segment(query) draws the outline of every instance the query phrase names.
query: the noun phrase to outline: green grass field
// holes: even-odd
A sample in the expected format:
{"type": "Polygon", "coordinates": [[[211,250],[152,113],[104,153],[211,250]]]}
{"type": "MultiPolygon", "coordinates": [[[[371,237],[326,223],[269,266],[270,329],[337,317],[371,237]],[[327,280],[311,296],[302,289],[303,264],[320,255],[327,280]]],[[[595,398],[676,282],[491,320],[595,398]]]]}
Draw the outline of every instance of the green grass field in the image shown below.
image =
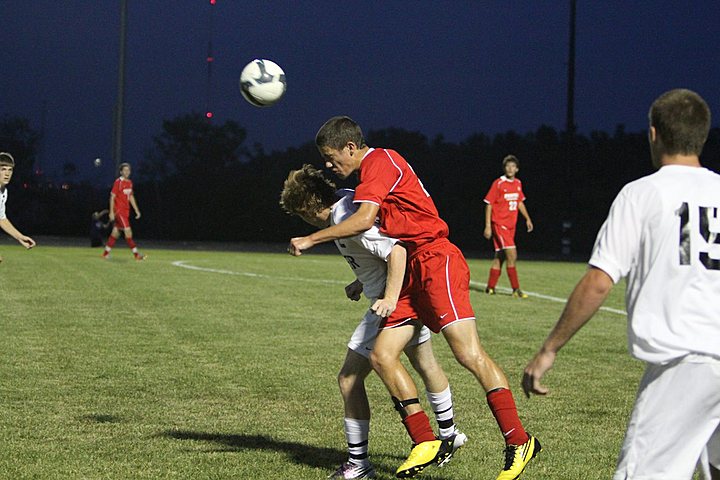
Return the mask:
{"type": "MultiPolygon", "coordinates": [[[[341,401],[335,378],[345,353],[346,341],[368,305],[345,300],[342,287],[353,278],[341,256],[309,253],[297,259],[284,254],[161,250],[149,250],[147,262],[134,262],[126,248],[116,248],[110,261],[101,261],[98,249],[42,246],[28,252],[3,240],[0,273],[0,478],[167,479],[324,479],[345,457],[341,401]]],[[[506,295],[486,296],[478,290],[472,294],[481,340],[509,377],[524,425],[541,439],[545,450],[528,468],[523,479],[606,479],[611,476],[642,366],[627,355],[624,316],[603,311],[565,348],[545,381],[553,393],[545,398],[525,399],[519,386],[522,370],[556,320],[564,304],[535,296],[522,301],[506,295]]],[[[435,350],[449,377],[454,393],[457,422],[471,440],[446,469],[427,468],[420,479],[494,479],[502,463],[503,442],[480,387],[452,358],[443,338],[434,337],[435,350]]],[[[371,376],[367,384],[372,406],[371,457],[381,479],[390,479],[409,450],[409,440],[378,377],[371,376]]],[[[581,264],[520,261],[519,270],[524,290],[565,299],[586,267],[581,264]]],[[[473,281],[484,283],[490,262],[470,259],[473,281]]],[[[621,288],[614,290],[607,306],[623,309],[621,288]]]]}

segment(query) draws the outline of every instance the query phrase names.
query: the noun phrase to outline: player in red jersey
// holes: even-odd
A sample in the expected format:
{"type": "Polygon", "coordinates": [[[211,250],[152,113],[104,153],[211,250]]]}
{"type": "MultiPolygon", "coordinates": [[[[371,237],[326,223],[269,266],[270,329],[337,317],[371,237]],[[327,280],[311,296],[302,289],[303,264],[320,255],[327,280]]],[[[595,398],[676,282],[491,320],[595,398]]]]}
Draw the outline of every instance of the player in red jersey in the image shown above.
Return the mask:
{"type": "Polygon", "coordinates": [[[393,150],[371,148],[366,145],[360,127],[349,117],[334,117],[324,124],[316,136],[316,144],[328,167],[339,177],[344,179],[357,172],[359,180],[354,199],[359,205],[358,210],[344,221],[304,237],[292,237],[288,251],[295,256],[319,243],[357,235],[371,228],[379,215],[382,232],[401,241],[408,249],[408,262],[405,282],[396,307],[383,322],[371,358],[373,367],[385,384],[408,432],[414,446],[407,460],[398,468],[396,475],[402,478],[413,477],[430,464],[441,462],[448,454],[450,448],[446,441],[437,440],[426,415],[419,404],[416,385],[400,361],[400,353],[415,332],[411,320],[419,319],[435,333],[442,332],[458,362],[472,373],[485,390],[488,403],[504,437],[506,445],[505,464],[496,480],[516,479],[541,448],[535,437],[527,434],[518,416],[514,400],[504,373],[483,349],[477,333],[475,318],[469,299],[469,268],[460,250],[448,240],[448,227],[440,217],[432,200],[413,170],[403,157],[393,150]]]}
{"type": "Polygon", "coordinates": [[[146,256],[140,253],[133,239],[133,233],[131,228],[129,218],[131,205],[134,210],[136,219],[140,218],[141,214],[134,196],[132,182],[129,178],[131,173],[131,168],[129,163],[122,163],[119,168],[120,177],[115,180],[110,194],[109,209],[109,219],[114,222],[113,228],[106,244],[102,257],[108,258],[113,247],[120,235],[120,230],[124,234],[126,241],[136,260],[144,260],[146,256]]]}
{"type": "Polygon", "coordinates": [[[518,211],[524,216],[528,232],[532,232],[533,224],[524,203],[525,196],[522,190],[522,182],[515,176],[519,170],[519,161],[514,155],[507,155],[503,161],[504,175],[494,181],[484,199],[486,206],[484,235],[486,239],[492,238],[495,251],[495,255],[490,270],[486,293],[495,295],[495,288],[501,273],[503,262],[507,261],[506,270],[513,291],[512,296],[518,298],[528,298],[520,288],[516,267],[517,251],[514,238],[518,211]]]}

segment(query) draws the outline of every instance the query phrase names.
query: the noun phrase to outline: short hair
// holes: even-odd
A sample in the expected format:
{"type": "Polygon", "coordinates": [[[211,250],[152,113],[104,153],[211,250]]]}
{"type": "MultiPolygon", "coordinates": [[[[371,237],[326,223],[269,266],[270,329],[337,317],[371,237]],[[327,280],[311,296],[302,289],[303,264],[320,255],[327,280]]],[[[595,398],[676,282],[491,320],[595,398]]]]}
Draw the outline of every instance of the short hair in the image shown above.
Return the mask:
{"type": "Polygon", "coordinates": [[[124,162],[120,164],[118,168],[118,172],[120,172],[124,169],[123,168],[127,167],[131,168],[131,165],[129,163],[125,162],[124,162]]]}
{"type": "Polygon", "coordinates": [[[305,164],[301,169],[291,171],[284,183],[280,198],[280,205],[284,211],[290,214],[300,215],[307,214],[312,215],[333,205],[338,199],[335,185],[330,179],[326,178],[322,172],[309,164],[305,164]]]}
{"type": "Polygon", "coordinates": [[[507,155],[503,160],[503,167],[508,163],[512,162],[516,164],[516,167],[520,168],[519,167],[519,161],[517,157],[513,155],[507,155]]]}
{"type": "Polygon", "coordinates": [[[342,150],[348,142],[352,142],[359,147],[365,147],[365,142],[361,127],[353,120],[346,116],[337,116],[330,119],[321,127],[316,135],[315,141],[318,149],[325,147],[329,147],[336,150],[342,150]]]}
{"type": "Polygon", "coordinates": [[[0,165],[3,166],[9,166],[13,167],[15,166],[15,162],[13,157],[10,153],[4,152],[0,152],[0,165]]]}
{"type": "Polygon", "coordinates": [[[700,155],[708,136],[711,122],[711,114],[707,103],[695,92],[685,89],[675,89],[664,93],[653,102],[648,115],[650,126],[655,128],[658,137],[664,154],[669,155],[685,154],[690,155],[700,155]]]}

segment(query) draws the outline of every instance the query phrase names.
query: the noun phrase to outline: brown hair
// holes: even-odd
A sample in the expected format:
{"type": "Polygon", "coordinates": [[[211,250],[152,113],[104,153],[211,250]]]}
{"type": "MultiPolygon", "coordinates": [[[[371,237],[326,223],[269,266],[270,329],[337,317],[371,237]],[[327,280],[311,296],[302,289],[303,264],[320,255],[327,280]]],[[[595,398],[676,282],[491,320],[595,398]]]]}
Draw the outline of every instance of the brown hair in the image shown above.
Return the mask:
{"type": "Polygon", "coordinates": [[[511,162],[515,163],[516,167],[520,168],[519,167],[519,161],[517,157],[513,155],[507,155],[503,160],[503,168],[507,163],[511,162]]]}
{"type": "Polygon", "coordinates": [[[305,214],[311,215],[333,205],[338,199],[335,193],[337,188],[334,183],[324,176],[322,172],[311,165],[305,164],[301,169],[291,171],[284,183],[279,202],[283,210],[290,214],[300,215],[305,214]]]}
{"type": "Polygon", "coordinates": [[[663,94],[654,101],[648,114],[650,126],[655,128],[663,153],[667,155],[686,154],[699,156],[707,139],[711,121],[710,109],[704,100],[695,92],[685,89],[674,89],[663,94]]]}
{"type": "Polygon", "coordinates": [[[321,127],[316,135],[315,143],[318,149],[325,147],[329,147],[336,150],[342,150],[348,142],[352,142],[359,148],[365,147],[365,140],[360,126],[353,120],[346,116],[337,116],[330,119],[321,127]]]}
{"type": "Polygon", "coordinates": [[[15,163],[14,159],[10,153],[4,152],[0,152],[0,165],[14,167],[15,163]]]}

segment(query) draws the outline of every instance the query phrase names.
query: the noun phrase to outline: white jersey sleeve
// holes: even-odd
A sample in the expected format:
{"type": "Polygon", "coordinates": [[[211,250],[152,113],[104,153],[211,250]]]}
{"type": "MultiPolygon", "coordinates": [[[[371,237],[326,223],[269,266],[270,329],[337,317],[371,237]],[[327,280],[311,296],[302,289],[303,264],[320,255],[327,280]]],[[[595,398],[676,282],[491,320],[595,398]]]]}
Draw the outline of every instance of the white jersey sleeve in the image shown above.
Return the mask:
{"type": "Polygon", "coordinates": [[[4,190],[0,192],[0,220],[2,220],[7,219],[6,212],[6,200],[7,202],[8,191],[6,187],[4,190]]]}
{"type": "Polygon", "coordinates": [[[631,187],[626,185],[614,200],[607,218],[601,227],[596,239],[591,259],[589,263],[607,273],[616,284],[630,273],[630,269],[636,262],[641,243],[643,220],[642,215],[648,210],[636,202],[640,200],[648,203],[657,202],[655,191],[651,189],[642,195],[630,191],[631,187]]]}
{"type": "MultiPolygon", "coordinates": [[[[379,231],[379,226],[376,224],[368,230],[358,235],[348,238],[336,240],[336,245],[352,269],[357,278],[363,285],[363,291],[367,298],[377,298],[384,293],[387,273],[386,260],[397,240],[386,236],[379,231]]],[[[354,194],[353,190],[339,190],[338,194],[342,198],[331,208],[331,224],[338,224],[350,216],[357,210],[358,206],[353,203],[354,194]]]]}

